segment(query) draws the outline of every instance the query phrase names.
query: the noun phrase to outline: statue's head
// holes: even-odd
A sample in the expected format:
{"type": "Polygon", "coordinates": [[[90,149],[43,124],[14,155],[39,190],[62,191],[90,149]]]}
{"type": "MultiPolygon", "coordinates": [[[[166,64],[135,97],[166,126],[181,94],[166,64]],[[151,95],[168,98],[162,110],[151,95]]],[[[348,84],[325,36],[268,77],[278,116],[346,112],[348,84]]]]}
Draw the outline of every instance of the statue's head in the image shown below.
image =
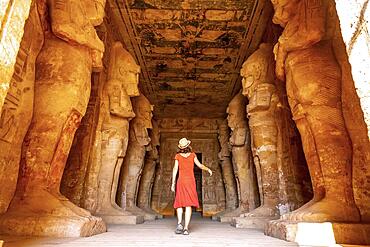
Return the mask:
{"type": "Polygon", "coordinates": [[[105,6],[106,0],[82,0],[83,3],[85,8],[87,17],[92,25],[95,26],[102,24],[105,13],[105,6]]]}
{"type": "Polygon", "coordinates": [[[246,100],[244,96],[240,93],[238,93],[230,102],[227,109],[228,117],[227,116],[228,125],[233,131],[235,128],[244,127],[247,125],[246,118],[246,112],[245,108],[246,104],[246,100]]]}
{"type": "Polygon", "coordinates": [[[108,79],[112,79],[120,81],[127,94],[131,97],[139,96],[139,91],[138,87],[140,70],[140,66],[137,65],[136,62],[130,53],[125,49],[123,47],[121,42],[115,42],[112,46],[110,56],[110,62],[108,74],[108,79]]]}
{"type": "Polygon", "coordinates": [[[298,8],[298,3],[303,0],[271,0],[275,12],[273,18],[273,22],[283,27],[287,26],[286,25],[295,14],[298,11],[297,6],[298,8]]]}
{"type": "Polygon", "coordinates": [[[243,77],[242,82],[243,89],[241,93],[245,96],[248,96],[248,89],[256,82],[272,82],[274,79],[274,66],[273,49],[273,45],[268,43],[262,43],[256,51],[250,56],[248,58],[244,63],[240,72],[241,76],[243,77]]]}
{"type": "Polygon", "coordinates": [[[218,155],[221,160],[223,158],[221,157],[226,157],[230,156],[230,150],[229,152],[228,142],[230,133],[229,128],[226,121],[227,120],[223,121],[218,124],[218,138],[221,148],[221,149],[218,155]]]}
{"type": "Polygon", "coordinates": [[[134,111],[136,115],[135,121],[140,121],[142,126],[147,129],[151,129],[153,128],[152,123],[153,112],[154,106],[150,104],[149,100],[142,94],[138,96],[133,98],[133,105],[134,111]]]}

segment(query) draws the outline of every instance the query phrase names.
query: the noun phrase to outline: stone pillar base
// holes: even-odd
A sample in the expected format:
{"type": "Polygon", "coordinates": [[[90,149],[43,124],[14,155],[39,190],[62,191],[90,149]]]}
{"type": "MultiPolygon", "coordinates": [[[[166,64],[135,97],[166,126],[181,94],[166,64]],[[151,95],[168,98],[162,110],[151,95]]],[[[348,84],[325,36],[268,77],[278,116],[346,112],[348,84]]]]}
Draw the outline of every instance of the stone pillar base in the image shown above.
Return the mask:
{"type": "Polygon", "coordinates": [[[38,216],[12,215],[4,214],[0,219],[0,233],[10,235],[35,236],[69,237],[86,237],[106,232],[107,230],[106,225],[101,218],[92,216],[77,217],[69,216],[56,216],[52,215],[38,216]]]}
{"type": "Polygon", "coordinates": [[[140,224],[144,223],[144,216],[138,215],[98,215],[108,224],[132,224],[130,225],[140,224]]]}
{"type": "Polygon", "coordinates": [[[126,210],[134,215],[138,216],[142,216],[144,217],[144,221],[151,221],[156,219],[156,215],[155,215],[151,213],[149,213],[143,210],[142,209],[135,206],[131,207],[127,207],[126,210]]]}
{"type": "Polygon", "coordinates": [[[221,216],[217,219],[221,222],[224,223],[231,223],[234,217],[238,217],[236,216],[221,216]]]}
{"type": "Polygon", "coordinates": [[[150,208],[140,208],[143,210],[147,213],[152,214],[154,215],[156,219],[163,219],[163,215],[160,214],[156,212],[150,208]]]}
{"type": "Polygon", "coordinates": [[[278,219],[276,218],[278,217],[234,217],[232,220],[231,225],[237,228],[246,228],[261,229],[261,230],[265,229],[265,228],[269,221],[278,219]]]}
{"type": "Polygon", "coordinates": [[[212,216],[212,220],[217,221],[221,221],[221,219],[220,218],[225,215],[230,213],[234,210],[236,209],[227,209],[225,210],[220,212],[212,216]]]}
{"type": "Polygon", "coordinates": [[[218,215],[214,215],[210,218],[214,221],[220,221],[220,217],[222,217],[218,215]]]}
{"type": "Polygon", "coordinates": [[[266,235],[292,242],[296,242],[300,245],[321,246],[327,246],[337,244],[369,245],[370,245],[370,223],[334,223],[328,222],[320,223],[298,222],[293,222],[279,219],[279,220],[270,221],[265,228],[265,233],[266,235]]]}

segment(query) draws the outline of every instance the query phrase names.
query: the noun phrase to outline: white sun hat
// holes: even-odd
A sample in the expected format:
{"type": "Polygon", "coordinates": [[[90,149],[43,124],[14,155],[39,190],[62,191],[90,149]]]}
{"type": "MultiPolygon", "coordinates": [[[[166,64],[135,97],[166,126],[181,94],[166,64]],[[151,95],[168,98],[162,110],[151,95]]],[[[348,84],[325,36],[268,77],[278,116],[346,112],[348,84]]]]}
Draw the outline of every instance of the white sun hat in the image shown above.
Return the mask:
{"type": "Polygon", "coordinates": [[[187,147],[191,144],[191,141],[186,138],[183,138],[179,140],[178,148],[179,147],[181,149],[183,149],[187,147]]]}

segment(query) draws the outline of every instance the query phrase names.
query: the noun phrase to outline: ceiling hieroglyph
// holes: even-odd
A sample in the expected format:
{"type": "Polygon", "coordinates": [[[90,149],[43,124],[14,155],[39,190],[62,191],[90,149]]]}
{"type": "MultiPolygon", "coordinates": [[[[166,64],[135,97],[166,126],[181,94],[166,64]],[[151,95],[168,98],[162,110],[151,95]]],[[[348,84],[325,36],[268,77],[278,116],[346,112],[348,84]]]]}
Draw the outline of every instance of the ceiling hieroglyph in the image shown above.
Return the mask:
{"type": "Polygon", "coordinates": [[[112,22],[118,27],[120,37],[127,48],[134,56],[143,70],[140,79],[141,89],[155,106],[155,115],[159,117],[223,117],[228,103],[232,97],[240,88],[240,78],[239,71],[247,56],[256,49],[260,41],[268,19],[271,13],[270,1],[264,0],[141,0],[109,0],[108,15],[112,22]]]}

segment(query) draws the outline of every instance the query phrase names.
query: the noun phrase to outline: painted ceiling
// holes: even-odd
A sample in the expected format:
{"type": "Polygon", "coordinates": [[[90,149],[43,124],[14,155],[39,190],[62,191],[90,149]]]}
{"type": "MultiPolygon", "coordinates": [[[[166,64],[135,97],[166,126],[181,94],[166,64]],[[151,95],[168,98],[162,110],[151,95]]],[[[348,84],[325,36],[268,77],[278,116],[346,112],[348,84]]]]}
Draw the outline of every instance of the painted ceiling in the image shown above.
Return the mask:
{"type": "Polygon", "coordinates": [[[241,80],[239,73],[242,64],[245,60],[257,47],[260,41],[268,19],[271,13],[271,7],[268,0],[144,0],[110,0],[108,9],[112,19],[118,27],[122,41],[141,67],[140,87],[143,92],[155,106],[155,116],[160,117],[206,117],[211,118],[224,117],[227,104],[240,88],[241,80]]]}

